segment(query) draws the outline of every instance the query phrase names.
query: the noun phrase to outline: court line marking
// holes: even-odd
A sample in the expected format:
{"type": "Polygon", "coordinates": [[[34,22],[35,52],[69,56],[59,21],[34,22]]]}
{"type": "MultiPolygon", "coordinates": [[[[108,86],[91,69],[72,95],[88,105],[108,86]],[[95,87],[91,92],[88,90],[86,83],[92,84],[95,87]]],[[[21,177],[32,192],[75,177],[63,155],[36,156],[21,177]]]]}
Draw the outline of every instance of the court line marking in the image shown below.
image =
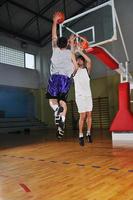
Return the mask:
{"type": "Polygon", "coordinates": [[[19,184],[23,189],[25,192],[31,192],[30,188],[26,185],[23,183],[19,183],[19,184]]]}
{"type": "MultiPolygon", "coordinates": [[[[59,161],[55,160],[48,160],[48,161],[44,159],[38,159],[31,157],[17,156],[19,157],[12,155],[3,154],[3,155],[0,156],[6,157],[17,158],[18,160],[18,158],[30,160],[37,161],[45,162],[56,163],[61,163],[59,161]]],[[[84,167],[89,165],[86,164],[80,163],[71,163],[68,161],[62,161],[61,164],[69,165],[70,164],[74,164],[80,167],[84,167]]],[[[118,168],[112,167],[107,167],[107,169],[114,171],[118,171],[123,170],[118,168]]],[[[98,168],[102,169],[102,166],[96,165],[92,165],[94,164],[90,165],[92,167],[98,169],[98,168]]],[[[131,172],[129,173],[133,172],[132,168],[131,170],[130,168],[127,172],[131,172]]]]}

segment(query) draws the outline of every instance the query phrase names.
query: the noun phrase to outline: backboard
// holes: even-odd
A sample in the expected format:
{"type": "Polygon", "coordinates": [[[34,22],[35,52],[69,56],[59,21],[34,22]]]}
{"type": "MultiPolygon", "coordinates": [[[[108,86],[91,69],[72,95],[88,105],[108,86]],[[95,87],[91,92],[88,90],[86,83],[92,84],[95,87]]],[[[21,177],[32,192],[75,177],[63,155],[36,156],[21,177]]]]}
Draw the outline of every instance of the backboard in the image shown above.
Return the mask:
{"type": "Polygon", "coordinates": [[[68,36],[73,33],[82,37],[84,37],[89,41],[90,45],[91,46],[95,46],[100,45],[113,41],[117,39],[116,26],[115,15],[114,2],[113,0],[109,0],[109,1],[105,3],[91,9],[87,10],[84,12],[71,18],[66,20],[61,24],[60,25],[60,36],[68,36]]]}

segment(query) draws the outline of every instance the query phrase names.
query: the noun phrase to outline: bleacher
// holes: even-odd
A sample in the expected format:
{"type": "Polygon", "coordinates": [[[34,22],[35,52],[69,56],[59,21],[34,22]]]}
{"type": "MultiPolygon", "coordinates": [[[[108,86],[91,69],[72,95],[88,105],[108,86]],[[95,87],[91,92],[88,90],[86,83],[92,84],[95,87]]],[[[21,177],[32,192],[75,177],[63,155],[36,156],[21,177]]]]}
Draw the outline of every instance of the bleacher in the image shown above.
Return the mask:
{"type": "Polygon", "coordinates": [[[46,124],[42,122],[37,119],[33,118],[32,119],[22,118],[0,118],[0,133],[14,133],[18,134],[22,132],[27,133],[27,134],[31,132],[30,131],[42,130],[47,128],[47,124],[46,124]]]}

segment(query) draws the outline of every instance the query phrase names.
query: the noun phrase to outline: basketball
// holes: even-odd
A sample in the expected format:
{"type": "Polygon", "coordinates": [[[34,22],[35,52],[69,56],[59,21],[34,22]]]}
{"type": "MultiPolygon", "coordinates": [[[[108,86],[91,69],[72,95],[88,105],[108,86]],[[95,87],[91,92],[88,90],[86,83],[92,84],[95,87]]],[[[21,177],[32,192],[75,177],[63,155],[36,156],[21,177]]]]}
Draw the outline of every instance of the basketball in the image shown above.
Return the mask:
{"type": "Polygon", "coordinates": [[[84,50],[85,49],[89,48],[89,44],[87,40],[86,42],[85,40],[81,42],[81,46],[84,50]]]}
{"type": "Polygon", "coordinates": [[[63,12],[58,11],[58,12],[55,13],[56,17],[57,15],[59,19],[58,19],[57,23],[60,24],[65,20],[65,16],[63,12]]]}

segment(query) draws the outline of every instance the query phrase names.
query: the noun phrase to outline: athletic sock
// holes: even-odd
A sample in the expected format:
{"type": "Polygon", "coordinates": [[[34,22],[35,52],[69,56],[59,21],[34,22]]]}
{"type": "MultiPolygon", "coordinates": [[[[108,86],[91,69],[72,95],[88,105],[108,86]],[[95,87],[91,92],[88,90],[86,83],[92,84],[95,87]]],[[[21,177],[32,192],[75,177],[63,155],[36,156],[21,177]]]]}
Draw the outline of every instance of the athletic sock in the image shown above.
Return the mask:
{"type": "Polygon", "coordinates": [[[57,105],[59,104],[54,104],[51,102],[50,101],[50,105],[53,110],[56,111],[59,106],[57,105]]]}
{"type": "Polygon", "coordinates": [[[79,138],[82,138],[83,137],[83,133],[79,133],[79,138]]]}
{"type": "Polygon", "coordinates": [[[90,136],[91,134],[90,130],[87,130],[86,136],[90,136]]]}

